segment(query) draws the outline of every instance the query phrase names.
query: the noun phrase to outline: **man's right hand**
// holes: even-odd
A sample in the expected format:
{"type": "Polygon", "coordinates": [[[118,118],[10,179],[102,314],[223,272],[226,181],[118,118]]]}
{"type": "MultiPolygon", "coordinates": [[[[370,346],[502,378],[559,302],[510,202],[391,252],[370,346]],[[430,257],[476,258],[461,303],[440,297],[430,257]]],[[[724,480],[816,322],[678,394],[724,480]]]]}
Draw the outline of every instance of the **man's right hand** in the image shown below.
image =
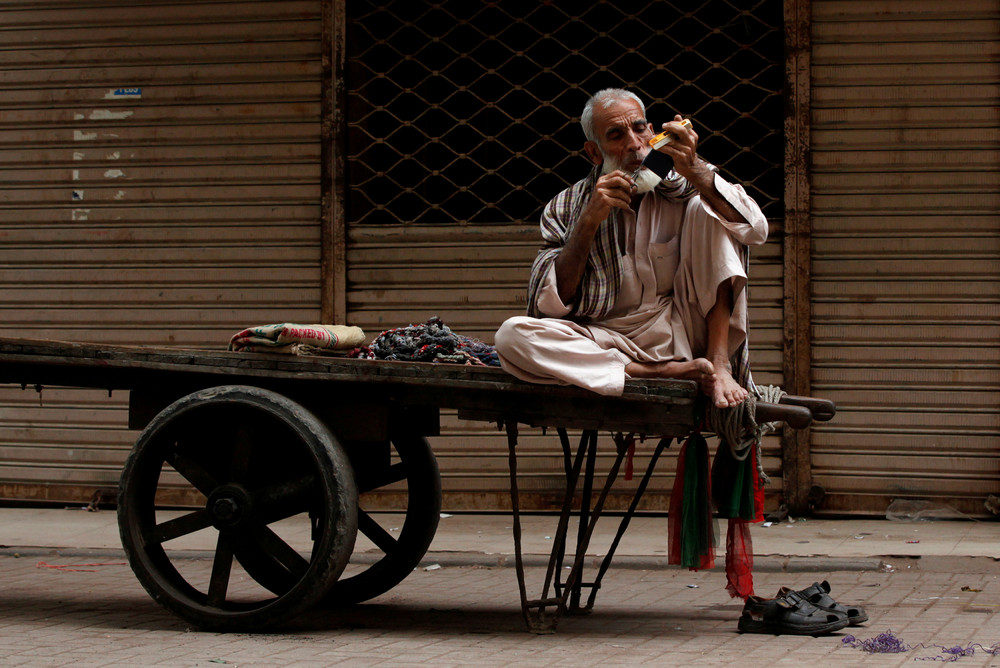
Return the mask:
{"type": "Polygon", "coordinates": [[[580,218],[574,226],[567,241],[555,262],[556,277],[558,293],[564,304],[569,305],[575,301],[593,241],[601,224],[608,216],[612,208],[626,209],[630,206],[634,187],[634,182],[628,174],[620,170],[616,170],[600,177],[588,202],[581,213],[580,218]]]}
{"type": "Polygon", "coordinates": [[[635,190],[635,183],[628,174],[621,170],[615,170],[599,178],[589,201],[581,214],[581,223],[591,231],[595,231],[602,221],[607,218],[612,208],[627,209],[631,204],[632,197],[635,190]]]}

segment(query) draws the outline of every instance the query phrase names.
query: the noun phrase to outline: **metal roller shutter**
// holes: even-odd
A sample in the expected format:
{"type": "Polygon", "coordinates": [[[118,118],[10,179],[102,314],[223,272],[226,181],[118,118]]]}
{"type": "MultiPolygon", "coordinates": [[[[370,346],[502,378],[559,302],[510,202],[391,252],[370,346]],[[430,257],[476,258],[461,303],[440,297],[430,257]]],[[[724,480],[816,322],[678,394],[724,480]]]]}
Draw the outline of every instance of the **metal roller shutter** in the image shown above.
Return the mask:
{"type": "Polygon", "coordinates": [[[997,64],[1000,6],[996,0],[969,0],[962,3],[825,0],[813,3],[812,66],[813,390],[838,402],[838,419],[814,429],[811,456],[813,482],[827,491],[823,511],[883,513],[893,498],[922,499],[973,515],[984,515],[983,499],[1000,491],[1000,260],[1000,141],[997,102],[1000,92],[997,64]]]}
{"type": "MultiPolygon", "coordinates": [[[[81,2],[5,2],[0,8],[0,305],[8,335],[110,343],[224,347],[233,333],[248,325],[285,321],[317,321],[320,316],[321,119],[323,19],[319,0],[278,2],[81,2]]],[[[124,397],[70,390],[23,391],[0,389],[0,498],[85,500],[96,487],[117,485],[118,471],[134,435],[124,430],[124,397]]]]}
{"type": "MultiPolygon", "coordinates": [[[[659,124],[678,110],[693,117],[704,156],[720,165],[729,178],[745,183],[773,222],[772,242],[753,252],[751,274],[753,363],[757,382],[780,385],[782,361],[781,203],[782,191],[782,69],[781,2],[766,0],[752,3],[654,3],[629,8],[609,3],[453,1],[434,4],[362,1],[347,3],[346,80],[347,91],[346,320],[373,334],[439,317],[456,332],[489,342],[502,320],[523,313],[528,270],[540,245],[537,217],[546,200],[587,172],[577,117],[588,95],[606,86],[629,86],[645,98],[651,120],[659,124]]],[[[441,436],[432,440],[441,467],[446,507],[493,509],[508,507],[506,438],[493,427],[444,415],[441,436]]],[[[520,442],[521,503],[547,510],[561,503],[563,460],[556,438],[525,429],[520,442]]],[[[649,508],[665,509],[677,448],[668,451],[645,499],[649,508]]],[[[780,444],[775,436],[766,443],[765,460],[776,494],[781,488],[780,444]]],[[[618,483],[611,505],[626,505],[637,481],[618,483]]],[[[637,448],[636,471],[653,448],[648,444],[637,448]]],[[[606,468],[613,450],[605,439],[600,465],[606,468]]]]}

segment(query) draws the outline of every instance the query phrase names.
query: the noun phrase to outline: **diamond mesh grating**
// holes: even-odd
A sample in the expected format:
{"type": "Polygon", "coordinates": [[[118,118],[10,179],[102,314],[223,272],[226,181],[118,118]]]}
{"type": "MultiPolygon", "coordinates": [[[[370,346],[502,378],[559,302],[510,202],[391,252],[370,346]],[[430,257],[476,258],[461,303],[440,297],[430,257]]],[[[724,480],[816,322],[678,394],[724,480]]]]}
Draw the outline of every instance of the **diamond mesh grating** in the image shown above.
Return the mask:
{"type": "Polygon", "coordinates": [[[655,127],[679,113],[692,118],[700,138],[699,152],[732,179],[743,184],[769,217],[782,216],[783,108],[781,0],[709,1],[684,11],[666,2],[651,2],[636,10],[607,3],[448,0],[440,2],[353,0],[347,4],[347,119],[348,223],[358,225],[533,222],[553,194],[582,177],[588,169],[578,117],[589,94],[609,86],[623,86],[640,94],[655,127]]]}

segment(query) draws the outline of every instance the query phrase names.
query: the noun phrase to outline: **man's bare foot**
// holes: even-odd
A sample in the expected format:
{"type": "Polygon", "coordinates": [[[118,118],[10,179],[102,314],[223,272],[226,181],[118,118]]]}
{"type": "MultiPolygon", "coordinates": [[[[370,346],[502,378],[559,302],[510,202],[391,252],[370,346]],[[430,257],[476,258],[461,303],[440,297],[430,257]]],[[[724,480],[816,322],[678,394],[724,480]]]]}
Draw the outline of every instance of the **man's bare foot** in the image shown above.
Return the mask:
{"type": "Polygon", "coordinates": [[[702,383],[702,391],[710,398],[715,406],[719,408],[735,407],[743,402],[749,394],[747,390],[738,384],[732,376],[728,362],[721,362],[713,365],[715,372],[702,383]]]}
{"type": "Polygon", "coordinates": [[[671,361],[655,363],[647,363],[633,362],[628,364],[625,369],[626,373],[632,378],[663,378],[693,380],[697,381],[700,387],[704,387],[704,383],[714,374],[715,370],[711,362],[704,358],[699,358],[688,361],[671,361]]]}

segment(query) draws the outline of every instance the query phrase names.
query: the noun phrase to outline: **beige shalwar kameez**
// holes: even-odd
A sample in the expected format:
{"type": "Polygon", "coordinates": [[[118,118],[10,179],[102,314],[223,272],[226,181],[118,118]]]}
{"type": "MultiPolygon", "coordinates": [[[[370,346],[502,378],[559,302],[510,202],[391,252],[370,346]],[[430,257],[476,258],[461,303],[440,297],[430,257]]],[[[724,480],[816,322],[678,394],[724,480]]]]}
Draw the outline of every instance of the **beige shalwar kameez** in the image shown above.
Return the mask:
{"type": "Polygon", "coordinates": [[[761,245],[767,238],[767,222],[758,206],[739,185],[730,184],[716,174],[716,186],[725,199],[750,223],[726,221],[697,196],[685,201],[671,201],[652,193],[644,194],[636,214],[632,209],[622,212],[624,253],[622,282],[612,309],[602,321],[579,323],[566,319],[573,307],[560,301],[553,268],[549,269],[539,293],[538,308],[546,318],[514,317],[502,323],[494,343],[503,368],[513,375],[529,382],[577,385],[605,395],[621,395],[626,378],[625,367],[630,362],[657,362],[703,358],[707,345],[706,315],[714,304],[719,284],[731,282],[735,299],[729,334],[730,355],[746,340],[747,326],[746,278],[740,245],[761,245]]]}

